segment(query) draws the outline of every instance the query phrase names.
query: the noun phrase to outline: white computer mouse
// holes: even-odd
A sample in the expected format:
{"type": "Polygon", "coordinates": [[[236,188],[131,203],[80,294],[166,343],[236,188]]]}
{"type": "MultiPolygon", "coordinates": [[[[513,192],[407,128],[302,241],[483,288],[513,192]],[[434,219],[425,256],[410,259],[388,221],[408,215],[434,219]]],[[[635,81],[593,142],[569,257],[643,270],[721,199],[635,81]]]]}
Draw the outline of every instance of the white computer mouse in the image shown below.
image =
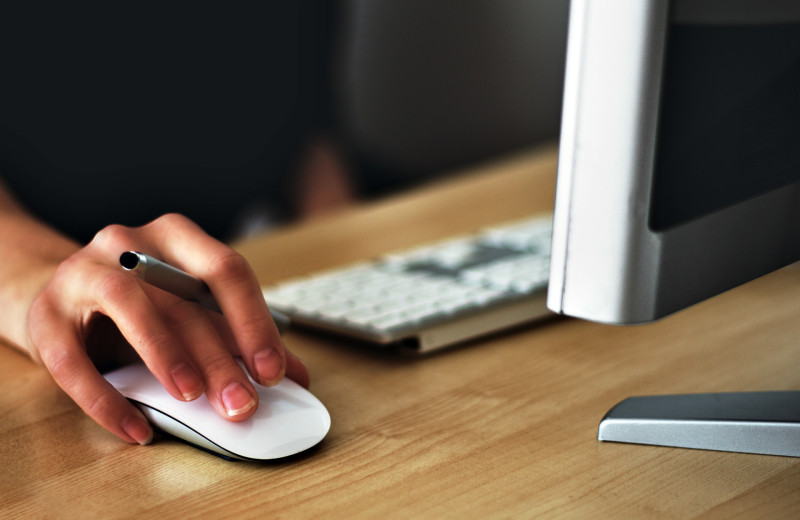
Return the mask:
{"type": "Polygon", "coordinates": [[[329,413],[323,404],[307,390],[286,377],[277,386],[267,387],[253,384],[259,394],[259,405],[254,415],[243,422],[231,422],[221,417],[212,407],[205,395],[190,402],[179,401],[170,395],[142,363],[136,363],[108,373],[103,376],[126,397],[137,405],[156,428],[199,447],[229,458],[248,460],[265,460],[281,458],[301,452],[319,443],[329,431],[331,422],[329,413]]]}

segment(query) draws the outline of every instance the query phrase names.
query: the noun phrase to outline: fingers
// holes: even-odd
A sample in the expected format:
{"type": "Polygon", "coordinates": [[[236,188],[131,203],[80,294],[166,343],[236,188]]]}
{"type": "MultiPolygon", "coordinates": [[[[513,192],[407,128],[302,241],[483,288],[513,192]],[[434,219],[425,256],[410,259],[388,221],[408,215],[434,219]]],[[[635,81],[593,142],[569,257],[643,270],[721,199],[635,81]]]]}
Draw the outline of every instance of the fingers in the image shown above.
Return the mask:
{"type": "MultiPolygon", "coordinates": [[[[285,375],[306,388],[310,386],[310,379],[308,369],[304,362],[297,357],[289,350],[285,348],[286,361],[286,370],[285,375]]],[[[235,349],[231,351],[236,355],[240,355],[235,345],[235,341],[226,321],[222,315],[215,313],[209,313],[208,315],[226,345],[230,345],[235,349]]]]}
{"type": "Polygon", "coordinates": [[[236,421],[247,419],[254,412],[258,403],[257,393],[247,377],[234,360],[230,351],[217,332],[206,311],[197,305],[148,285],[119,270],[107,268],[105,273],[100,269],[89,286],[83,288],[97,304],[100,311],[114,321],[123,335],[139,354],[152,373],[174,397],[187,401],[195,399],[205,392],[212,406],[225,418],[236,421]]]}
{"type": "Polygon", "coordinates": [[[158,235],[171,237],[169,241],[159,244],[159,252],[163,260],[176,266],[204,280],[216,298],[232,333],[236,346],[254,379],[265,386],[275,384],[284,376],[287,366],[285,349],[276,327],[270,315],[255,273],[243,257],[222,243],[205,234],[197,225],[185,218],[177,215],[167,215],[148,225],[158,235]]]}
{"type": "MultiPolygon", "coordinates": [[[[117,272],[150,293],[149,299],[158,306],[156,314],[170,320],[166,327],[176,332],[182,346],[195,361],[194,367],[187,363],[190,369],[196,367],[205,383],[207,394],[211,402],[224,417],[237,420],[249,417],[255,409],[257,394],[250,381],[232,357],[232,353],[240,351],[234,335],[220,336],[209,323],[208,313],[193,304],[146,284],[123,272],[115,266],[117,272]]],[[[160,218],[146,226],[139,228],[128,228],[120,226],[109,226],[96,235],[90,246],[101,256],[115,263],[122,251],[135,250],[147,253],[185,269],[180,263],[170,259],[168,252],[173,242],[190,244],[211,239],[197,226],[176,227],[170,222],[191,223],[186,218],[175,215],[160,218]]],[[[111,297],[104,300],[104,310],[118,325],[128,340],[134,342],[140,332],[139,324],[144,323],[143,317],[133,315],[111,297]]],[[[134,345],[159,381],[159,348],[148,356],[149,345],[140,343],[141,347],[134,345]]],[[[207,253],[195,247],[184,252],[182,256],[207,253]]],[[[160,338],[159,334],[152,330],[153,337],[160,338]]],[[[185,366],[182,372],[189,373],[185,366]]]]}
{"type": "Polygon", "coordinates": [[[96,370],[84,350],[80,336],[46,298],[37,298],[32,305],[29,314],[29,328],[33,342],[44,347],[39,350],[41,360],[59,386],[96,422],[128,443],[148,444],[152,440],[153,432],[148,422],[141,413],[111,386],[96,370]]]}
{"type": "MultiPolygon", "coordinates": [[[[294,357],[287,361],[287,354],[268,309],[255,273],[243,257],[225,245],[209,236],[191,221],[179,215],[166,215],[145,226],[135,229],[111,226],[99,233],[92,244],[106,256],[116,259],[121,251],[133,249],[145,252],[201,278],[211,289],[223,312],[222,317],[206,312],[193,316],[185,314],[173,319],[168,326],[179,332],[185,349],[190,353],[206,384],[206,392],[212,404],[221,413],[234,420],[250,417],[257,401],[257,394],[247,378],[233,359],[231,353],[242,356],[254,380],[265,385],[276,384],[287,372],[294,379],[308,386],[308,372],[304,364],[294,357]],[[215,326],[212,330],[203,316],[209,317],[215,326]]],[[[163,315],[170,316],[176,308],[197,309],[196,304],[179,305],[163,315]]],[[[164,295],[159,301],[169,300],[164,295]]]]}
{"type": "Polygon", "coordinates": [[[285,350],[263,297],[255,273],[239,254],[207,235],[189,220],[171,214],[140,228],[110,226],[101,231],[90,244],[64,262],[31,307],[28,324],[31,339],[43,362],[59,385],[99,424],[128,442],[148,443],[153,433],[144,417],[99,374],[86,352],[85,342],[89,321],[99,313],[109,317],[167,391],[177,399],[192,400],[205,392],[212,406],[226,419],[237,421],[251,417],[258,405],[258,393],[232,356],[241,355],[254,379],[265,385],[276,384],[285,374],[308,387],[308,371],[303,363],[285,350]],[[116,266],[119,254],[127,250],[138,250],[152,255],[200,277],[208,284],[223,311],[222,316],[142,282],[116,266]]]}
{"type": "Polygon", "coordinates": [[[126,339],[134,348],[154,375],[173,397],[183,400],[191,400],[203,394],[204,385],[193,359],[184,349],[180,338],[155,307],[152,298],[143,285],[131,276],[81,255],[69,259],[60,266],[50,285],[40,297],[43,301],[54,302],[51,307],[60,316],[67,317],[76,312],[75,320],[76,328],[84,329],[94,313],[99,312],[112,319],[126,339]]]}
{"type": "Polygon", "coordinates": [[[206,383],[206,394],[210,402],[220,415],[234,421],[244,420],[253,414],[258,404],[258,395],[247,377],[236,362],[210,317],[209,313],[194,303],[182,300],[177,300],[171,304],[171,308],[164,310],[164,314],[169,318],[172,329],[181,337],[186,349],[198,366],[206,383]]]}

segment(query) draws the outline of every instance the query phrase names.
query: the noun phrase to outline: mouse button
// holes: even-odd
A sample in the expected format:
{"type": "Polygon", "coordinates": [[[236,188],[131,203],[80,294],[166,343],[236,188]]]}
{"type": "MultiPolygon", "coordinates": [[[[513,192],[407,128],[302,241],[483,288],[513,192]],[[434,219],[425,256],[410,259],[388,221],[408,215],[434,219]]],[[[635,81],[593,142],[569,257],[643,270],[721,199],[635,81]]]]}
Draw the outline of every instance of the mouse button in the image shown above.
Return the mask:
{"type": "Polygon", "coordinates": [[[273,387],[259,387],[260,404],[253,417],[253,421],[270,420],[274,422],[280,421],[288,427],[295,423],[302,423],[302,427],[312,427],[316,430],[320,427],[328,427],[330,423],[330,416],[324,405],[310,392],[293,381],[285,379],[273,387]]]}
{"type": "Polygon", "coordinates": [[[271,459],[289,456],[309,448],[319,443],[327,434],[330,428],[330,417],[325,407],[299,407],[290,412],[267,414],[256,416],[241,424],[248,424],[252,426],[239,439],[237,451],[247,457],[257,459],[271,459]]]}
{"type": "Polygon", "coordinates": [[[209,414],[215,414],[206,397],[202,396],[191,402],[180,401],[171,396],[168,392],[143,364],[134,364],[106,374],[103,376],[127,398],[160,411],[194,428],[201,426],[209,414]]]}
{"type": "Polygon", "coordinates": [[[260,389],[261,402],[255,414],[244,422],[224,424],[212,431],[207,431],[209,439],[220,444],[244,457],[261,460],[280,458],[298,453],[319,443],[327,434],[330,428],[330,416],[326,408],[311,394],[301,387],[287,391],[282,391],[282,383],[273,387],[260,389]],[[235,446],[227,446],[234,438],[235,446]],[[220,439],[215,438],[219,433],[220,439]]]}
{"type": "Polygon", "coordinates": [[[259,388],[259,406],[256,411],[255,415],[266,418],[274,415],[291,413],[321,406],[321,403],[312,395],[298,395],[298,391],[288,391],[284,387],[259,388]]]}
{"type": "Polygon", "coordinates": [[[105,379],[110,383],[121,393],[126,397],[139,400],[138,397],[144,397],[146,402],[148,396],[158,396],[161,394],[169,395],[144,364],[133,364],[104,374],[105,379]]]}
{"type": "Polygon", "coordinates": [[[239,424],[252,426],[247,431],[242,433],[252,434],[254,438],[267,436],[277,442],[281,439],[293,439],[299,437],[309,437],[324,436],[330,428],[330,416],[324,408],[312,407],[307,407],[281,413],[266,413],[260,416],[255,416],[239,424]]]}

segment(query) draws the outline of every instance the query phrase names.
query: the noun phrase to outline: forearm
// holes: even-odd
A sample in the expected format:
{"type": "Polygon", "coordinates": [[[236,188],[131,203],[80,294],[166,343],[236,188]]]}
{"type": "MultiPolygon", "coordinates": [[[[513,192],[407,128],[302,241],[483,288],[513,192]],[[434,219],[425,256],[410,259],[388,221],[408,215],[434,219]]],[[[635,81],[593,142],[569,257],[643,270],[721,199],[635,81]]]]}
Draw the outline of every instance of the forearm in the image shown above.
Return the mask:
{"type": "Polygon", "coordinates": [[[0,338],[23,351],[35,359],[37,356],[31,347],[27,332],[27,313],[34,298],[52,276],[59,263],[79,249],[79,245],[36,219],[14,200],[11,194],[0,181],[0,305],[3,311],[0,315],[0,338]]]}

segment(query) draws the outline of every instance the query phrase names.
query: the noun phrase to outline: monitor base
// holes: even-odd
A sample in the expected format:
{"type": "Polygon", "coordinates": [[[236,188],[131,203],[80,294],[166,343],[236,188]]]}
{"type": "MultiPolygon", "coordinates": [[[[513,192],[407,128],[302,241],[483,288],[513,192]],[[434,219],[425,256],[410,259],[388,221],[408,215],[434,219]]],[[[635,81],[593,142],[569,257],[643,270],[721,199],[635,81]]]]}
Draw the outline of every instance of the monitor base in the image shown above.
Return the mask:
{"type": "Polygon", "coordinates": [[[762,392],[641,396],[627,398],[615,406],[607,413],[599,425],[598,440],[664,446],[785,456],[800,457],[800,391],[762,392]]]}

